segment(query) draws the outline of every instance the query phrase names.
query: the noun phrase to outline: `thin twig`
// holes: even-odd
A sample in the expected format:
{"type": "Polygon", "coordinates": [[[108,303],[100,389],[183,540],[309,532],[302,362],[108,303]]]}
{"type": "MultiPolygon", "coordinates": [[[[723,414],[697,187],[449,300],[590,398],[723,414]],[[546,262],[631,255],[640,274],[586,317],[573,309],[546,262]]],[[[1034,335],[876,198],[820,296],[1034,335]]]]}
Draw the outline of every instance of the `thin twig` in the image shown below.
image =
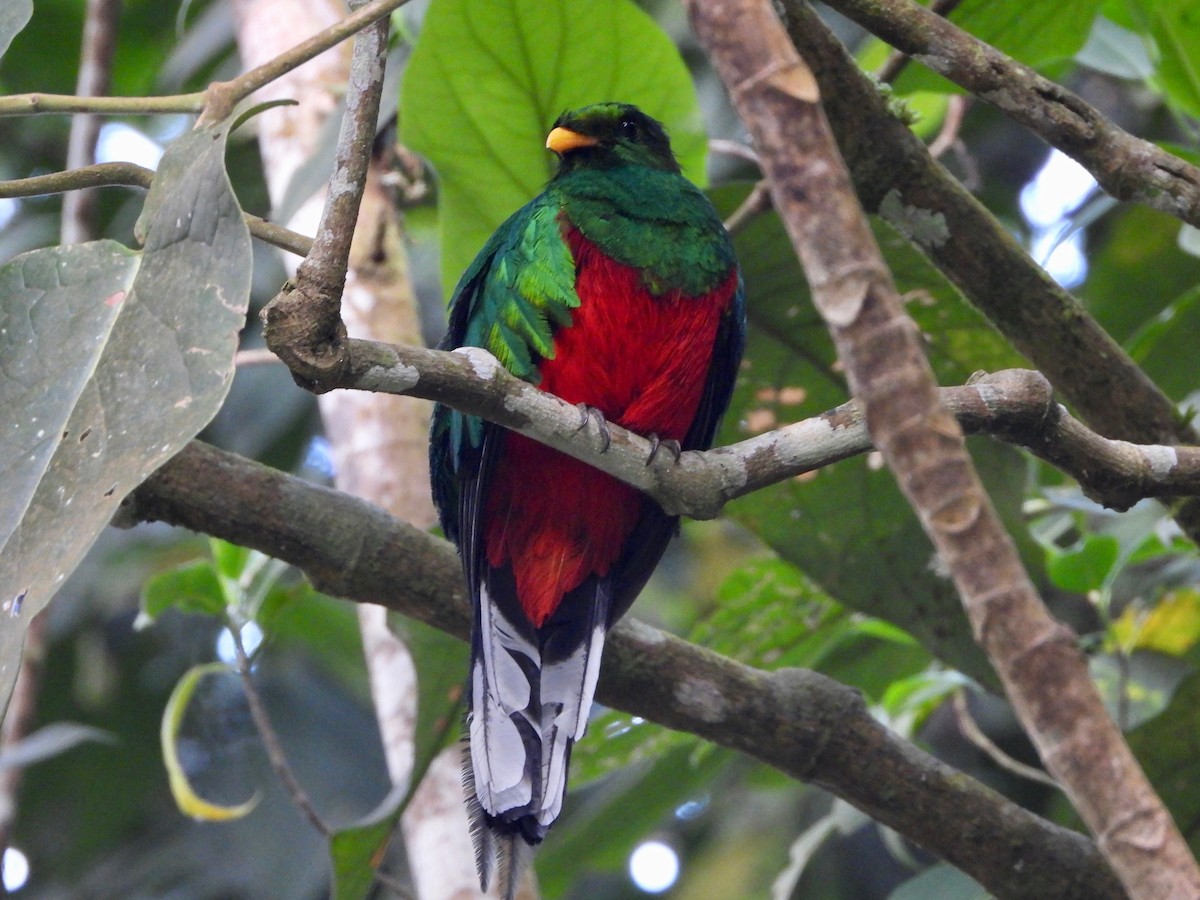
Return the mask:
{"type": "Polygon", "coordinates": [[[1042,770],[1014,759],[1006,753],[982,731],[970,713],[965,689],[954,692],[952,699],[952,706],[960,730],[967,739],[1000,767],[1023,778],[1060,790],[1060,785],[1042,770]]]}
{"type": "MultiPolygon", "coordinates": [[[[153,170],[128,162],[113,162],[92,165],[77,169],[26,178],[0,182],[0,198],[10,198],[36,196],[104,186],[124,186],[148,189],[155,175],[153,170]]],[[[243,218],[254,237],[300,256],[306,256],[311,249],[312,239],[249,213],[243,213],[243,218]]]]}
{"type": "Polygon", "coordinates": [[[946,113],[939,133],[929,146],[929,153],[936,159],[940,158],[947,150],[958,142],[961,128],[968,105],[967,98],[960,95],[954,95],[948,98],[946,113]]]}
{"type": "Polygon", "coordinates": [[[735,141],[718,138],[709,139],[709,147],[712,152],[741,159],[758,167],[761,165],[758,155],[751,146],[735,141]]]}
{"type": "Polygon", "coordinates": [[[740,205],[725,221],[725,227],[730,234],[735,234],[756,216],[770,209],[772,203],[769,184],[765,178],[756,183],[751,191],[740,205]]]}
{"type": "Polygon", "coordinates": [[[334,168],[313,247],[299,267],[294,279],[263,309],[264,335],[268,346],[294,370],[299,361],[313,358],[337,364],[342,358],[337,351],[345,340],[345,327],[341,318],[341,295],[345,285],[351,244],[362,198],[374,142],[385,67],[389,21],[383,18],[356,38],[351,62],[350,83],[359,87],[347,94],[334,168]]]}
{"type": "Polygon", "coordinates": [[[253,680],[249,658],[245,649],[238,623],[231,621],[226,624],[231,634],[235,653],[235,667],[241,679],[251,714],[273,769],[295,804],[318,833],[327,838],[331,836],[332,830],[315,809],[291,768],[261,697],[253,680]]]}
{"type": "MultiPolygon", "coordinates": [[[[76,96],[98,96],[108,94],[122,0],[88,0],[84,28],[79,72],[76,87],[76,96]]],[[[62,211],[61,244],[74,244],[90,240],[94,231],[95,192],[88,190],[69,193],[63,198],[62,211]]],[[[66,161],[69,170],[94,164],[101,119],[91,114],[80,114],[72,117],[66,161]]]]}
{"type": "Polygon", "coordinates": [[[204,113],[206,121],[219,121],[229,116],[237,104],[258,89],[381,19],[405,4],[409,0],[373,0],[336,24],[270,61],[228,82],[213,83],[206,91],[180,95],[148,97],[86,97],[40,93],[30,93],[0,97],[0,116],[58,113],[136,114],[171,113],[204,113]]]}
{"type": "Polygon", "coordinates": [[[320,32],[270,61],[247,72],[230,81],[211,85],[205,93],[206,101],[203,119],[219,122],[233,112],[234,106],[260,88],[373,24],[386,21],[392,12],[410,0],[372,0],[354,11],[333,26],[320,32]]]}
{"type": "Polygon", "coordinates": [[[235,366],[239,368],[249,367],[272,364],[281,364],[281,360],[271,351],[266,348],[256,348],[237,351],[234,360],[235,366]]]}
{"type": "Polygon", "coordinates": [[[159,114],[197,113],[204,108],[205,92],[176,95],[141,97],[84,97],[36,92],[0,97],[0,117],[48,114],[91,113],[106,115],[136,115],[159,114]]]}

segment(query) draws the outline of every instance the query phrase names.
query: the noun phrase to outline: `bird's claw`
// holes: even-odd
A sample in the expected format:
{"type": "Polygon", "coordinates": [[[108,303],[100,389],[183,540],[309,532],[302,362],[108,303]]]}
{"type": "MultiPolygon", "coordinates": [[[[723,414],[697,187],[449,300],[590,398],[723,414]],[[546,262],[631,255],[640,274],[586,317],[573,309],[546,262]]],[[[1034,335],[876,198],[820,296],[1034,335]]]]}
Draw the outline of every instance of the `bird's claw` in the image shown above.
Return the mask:
{"type": "Polygon", "coordinates": [[[602,441],[601,453],[607,452],[611,446],[612,438],[605,416],[601,410],[581,402],[575,405],[581,414],[581,420],[577,430],[582,430],[587,427],[590,418],[595,418],[602,441]]]}
{"type": "Polygon", "coordinates": [[[648,438],[651,444],[651,450],[645,462],[646,467],[651,465],[655,459],[660,448],[664,448],[673,454],[675,463],[678,463],[682,454],[682,448],[678,440],[671,439],[661,440],[657,434],[651,433],[648,438]]]}

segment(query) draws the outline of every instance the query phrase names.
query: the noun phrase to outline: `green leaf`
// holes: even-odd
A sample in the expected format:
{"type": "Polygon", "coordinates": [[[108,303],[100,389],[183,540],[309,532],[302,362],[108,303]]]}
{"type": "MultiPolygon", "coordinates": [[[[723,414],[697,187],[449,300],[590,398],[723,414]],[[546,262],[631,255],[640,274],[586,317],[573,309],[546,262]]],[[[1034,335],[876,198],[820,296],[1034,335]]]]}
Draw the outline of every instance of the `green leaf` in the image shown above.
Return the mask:
{"type": "Polygon", "coordinates": [[[168,609],[176,609],[182,612],[223,617],[227,607],[225,593],[211,561],[200,560],[152,577],[143,584],[141,596],[141,611],[150,620],[155,619],[168,609]]]}
{"type": "Polygon", "coordinates": [[[1200,117],[1200,7],[1192,0],[1134,0],[1143,26],[1154,40],[1157,64],[1154,81],[1164,93],[1169,104],[1179,111],[1193,117],[1200,117]]]}
{"type": "Polygon", "coordinates": [[[703,180],[706,142],[690,75],[672,41],[645,12],[627,0],[439,0],[431,5],[402,83],[400,114],[402,142],[431,160],[438,174],[443,283],[448,293],[497,225],[540,191],[553,169],[551,154],[543,148],[554,119],[563,111],[602,101],[631,102],[666,124],[686,175],[699,184],[703,180]]]}
{"type": "Polygon", "coordinates": [[[1119,540],[1111,535],[1089,535],[1079,546],[1064,552],[1050,551],[1047,563],[1047,571],[1053,583],[1064,590],[1082,593],[1100,589],[1112,577],[1120,552],[1119,540]]]}
{"type": "MultiPolygon", "coordinates": [[[[1090,263],[1087,279],[1079,291],[1090,312],[1115,339],[1123,343],[1154,320],[1172,301],[1193,289],[1200,281],[1200,260],[1181,251],[1178,245],[1179,220],[1137,204],[1122,204],[1108,217],[1103,228],[1095,229],[1096,247],[1089,249],[1090,263]],[[1137,291],[1128,290],[1129,284],[1137,284],[1137,291]]],[[[1189,356],[1172,363],[1179,368],[1187,368],[1189,356]]]]}
{"type": "Polygon", "coordinates": [[[249,298],[251,259],[249,236],[224,168],[225,130],[220,127],[190,131],[167,148],[137,226],[146,246],[139,262],[111,241],[32,252],[0,268],[0,317],[5,365],[0,372],[0,403],[10,424],[0,441],[0,458],[15,469],[5,473],[6,497],[0,535],[0,601],[5,615],[0,633],[0,704],[6,703],[17,671],[26,624],[51,598],[112,517],[122,499],[204,427],[220,407],[233,377],[233,358],[249,298]]]}
{"type": "Polygon", "coordinates": [[[1196,335],[1200,333],[1200,286],[1186,292],[1174,300],[1156,316],[1141,327],[1126,344],[1131,356],[1165,393],[1174,399],[1181,401],[1200,387],[1200,371],[1194,366],[1181,364],[1196,352],[1196,335]]]}
{"type": "Polygon", "coordinates": [[[927,900],[935,897],[939,900],[988,900],[992,895],[975,880],[950,864],[940,862],[905,882],[889,895],[888,900],[927,900]]]}
{"type": "MultiPolygon", "coordinates": [[[[1039,68],[1053,62],[1072,58],[1084,45],[1103,0],[1063,0],[1057,3],[1011,0],[965,0],[950,14],[950,20],[960,28],[1030,67],[1039,68]]],[[[961,90],[920,65],[909,65],[894,84],[896,91],[905,94],[920,90],[956,91],[961,90]]]]}
{"type": "Polygon", "coordinates": [[[248,548],[211,537],[209,543],[215,565],[216,571],[220,576],[233,582],[237,582],[244,572],[251,557],[252,551],[248,548]]]}
{"type": "Polygon", "coordinates": [[[259,796],[257,792],[245,803],[232,806],[222,806],[205,800],[194,792],[178,754],[178,735],[192,696],[199,681],[206,676],[232,673],[230,667],[223,663],[210,663],[192,667],[182,677],[172,692],[163,714],[160,732],[161,749],[172,795],[181,812],[199,821],[217,822],[238,819],[250,813],[258,803],[259,796]]]}
{"type": "Polygon", "coordinates": [[[1076,56],[1078,62],[1100,72],[1130,80],[1147,80],[1155,69],[1147,51],[1146,41],[1135,31],[1122,27],[1103,15],[1096,17],[1086,43],[1076,56]]]}
{"type": "Polygon", "coordinates": [[[1200,749],[1195,736],[1200,733],[1200,673],[1193,672],[1179,685],[1166,709],[1128,734],[1127,740],[1159,796],[1163,799],[1194,853],[1200,852],[1200,749]]]}
{"type": "Polygon", "coordinates": [[[33,14],[33,5],[32,0],[6,0],[0,8],[0,58],[4,55],[16,35],[26,26],[33,14]]]}

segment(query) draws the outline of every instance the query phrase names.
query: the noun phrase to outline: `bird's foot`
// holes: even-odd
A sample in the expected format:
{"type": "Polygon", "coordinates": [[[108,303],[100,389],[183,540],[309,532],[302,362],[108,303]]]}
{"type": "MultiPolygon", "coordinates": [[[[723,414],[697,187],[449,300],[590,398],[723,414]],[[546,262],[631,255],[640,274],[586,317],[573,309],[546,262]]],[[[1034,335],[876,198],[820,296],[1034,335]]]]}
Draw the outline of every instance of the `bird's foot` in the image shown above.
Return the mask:
{"type": "Polygon", "coordinates": [[[651,444],[651,450],[645,462],[646,467],[651,465],[655,459],[659,451],[660,447],[669,451],[674,457],[674,462],[678,463],[683,452],[679,441],[672,439],[661,440],[657,434],[651,433],[648,438],[651,444]]]}
{"type": "Polygon", "coordinates": [[[581,402],[575,405],[581,414],[581,420],[577,430],[582,430],[587,427],[589,420],[595,418],[602,441],[601,453],[607,452],[611,445],[611,434],[605,416],[601,410],[581,402]]]}

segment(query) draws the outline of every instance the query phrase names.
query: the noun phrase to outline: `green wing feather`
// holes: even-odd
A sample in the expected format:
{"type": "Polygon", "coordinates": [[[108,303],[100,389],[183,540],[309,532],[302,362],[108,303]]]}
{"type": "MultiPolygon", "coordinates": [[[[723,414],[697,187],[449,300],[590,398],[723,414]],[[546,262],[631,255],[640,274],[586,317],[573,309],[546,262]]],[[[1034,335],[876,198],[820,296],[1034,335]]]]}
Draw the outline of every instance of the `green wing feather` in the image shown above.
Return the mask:
{"type": "MultiPolygon", "coordinates": [[[[581,304],[575,290],[575,264],[559,220],[561,206],[551,193],[544,192],[505,221],[496,231],[461,278],[451,301],[448,332],[438,347],[447,350],[470,345],[488,350],[514,375],[535,384],[539,381],[538,361],[554,357],[553,329],[572,324],[571,311],[581,304]]],[[[483,441],[483,421],[438,404],[434,409],[430,450],[434,494],[446,536],[454,539],[458,532],[458,485],[464,468],[477,468],[483,441]]]]}
{"type": "Polygon", "coordinates": [[[560,226],[558,205],[545,193],[510,217],[496,232],[461,279],[451,309],[451,332],[459,316],[465,316],[464,326],[454,346],[477,346],[487,349],[514,375],[534,383],[538,382],[537,360],[553,356],[553,328],[572,323],[570,310],[580,305],[574,286],[574,263],[560,226]]]}

